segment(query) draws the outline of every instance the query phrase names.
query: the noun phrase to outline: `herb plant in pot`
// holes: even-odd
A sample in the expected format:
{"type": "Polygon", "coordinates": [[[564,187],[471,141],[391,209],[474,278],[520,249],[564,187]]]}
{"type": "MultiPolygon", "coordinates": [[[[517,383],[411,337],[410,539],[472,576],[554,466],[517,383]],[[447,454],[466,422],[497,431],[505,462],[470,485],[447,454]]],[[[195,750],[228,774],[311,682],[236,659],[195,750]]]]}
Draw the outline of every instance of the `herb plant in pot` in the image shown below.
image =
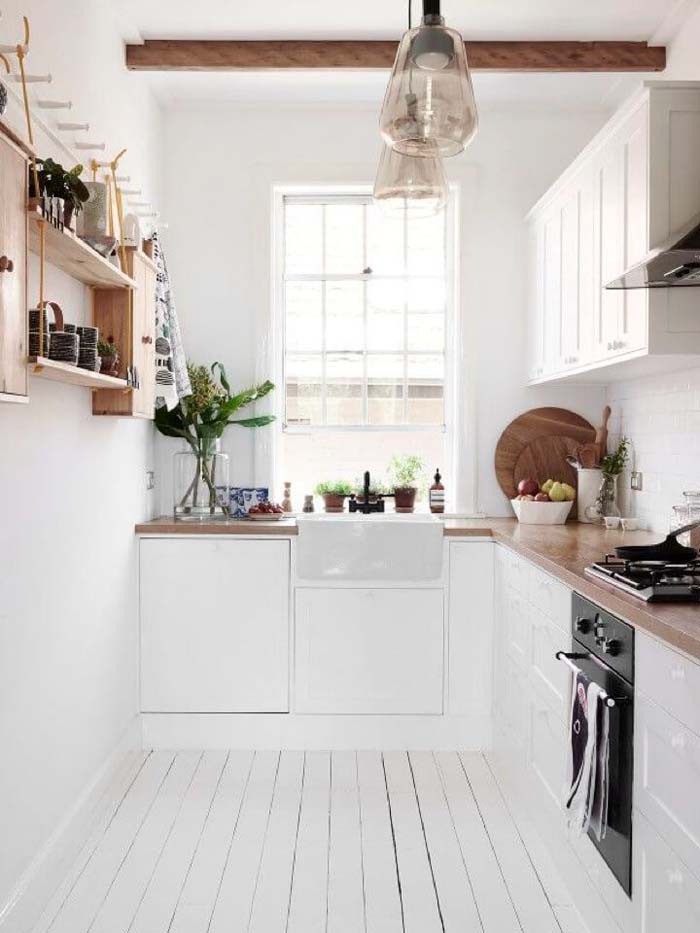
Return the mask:
{"type": "Polygon", "coordinates": [[[210,367],[188,363],[188,371],[193,393],[181,400],[171,412],[164,407],[156,409],[155,423],[158,430],[166,436],[182,438],[185,442],[185,450],[175,454],[174,483],[174,516],[176,520],[191,521],[208,521],[228,518],[231,512],[229,498],[228,457],[220,451],[221,438],[228,425],[234,424],[250,428],[262,427],[274,421],[274,416],[268,415],[246,418],[233,418],[239,410],[269,394],[275,386],[269,381],[232,395],[225,370],[221,363],[216,362],[210,367]]]}
{"type": "Polygon", "coordinates": [[[352,484],[348,482],[340,480],[334,481],[325,481],[318,484],[315,489],[316,494],[322,497],[324,501],[324,510],[328,513],[339,513],[344,511],[345,498],[353,492],[352,484]]]}
{"type": "Polygon", "coordinates": [[[98,341],[98,355],[100,359],[100,373],[103,374],[117,377],[119,374],[119,354],[117,346],[110,337],[107,342],[98,341]]]}
{"type": "Polygon", "coordinates": [[[393,488],[395,503],[396,512],[410,513],[414,511],[415,501],[419,486],[423,483],[423,463],[420,457],[413,455],[405,455],[403,456],[394,456],[388,465],[388,472],[391,484],[393,488]]]}

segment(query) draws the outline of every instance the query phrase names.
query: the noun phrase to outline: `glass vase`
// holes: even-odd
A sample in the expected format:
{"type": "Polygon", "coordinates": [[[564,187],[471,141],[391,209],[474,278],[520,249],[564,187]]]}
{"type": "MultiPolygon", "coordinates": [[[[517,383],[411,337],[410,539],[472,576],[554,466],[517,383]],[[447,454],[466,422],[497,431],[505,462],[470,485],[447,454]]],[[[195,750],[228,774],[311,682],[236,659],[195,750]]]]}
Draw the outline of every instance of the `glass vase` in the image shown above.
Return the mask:
{"type": "Polygon", "coordinates": [[[229,456],[220,450],[220,439],[200,439],[195,446],[187,444],[186,448],[174,454],[174,518],[179,521],[199,522],[217,520],[224,520],[230,516],[229,495],[229,456]]]}
{"type": "Polygon", "coordinates": [[[602,522],[608,517],[621,517],[621,512],[617,504],[618,494],[618,474],[609,474],[603,473],[595,505],[591,507],[591,512],[594,513],[598,521],[602,522]]]}

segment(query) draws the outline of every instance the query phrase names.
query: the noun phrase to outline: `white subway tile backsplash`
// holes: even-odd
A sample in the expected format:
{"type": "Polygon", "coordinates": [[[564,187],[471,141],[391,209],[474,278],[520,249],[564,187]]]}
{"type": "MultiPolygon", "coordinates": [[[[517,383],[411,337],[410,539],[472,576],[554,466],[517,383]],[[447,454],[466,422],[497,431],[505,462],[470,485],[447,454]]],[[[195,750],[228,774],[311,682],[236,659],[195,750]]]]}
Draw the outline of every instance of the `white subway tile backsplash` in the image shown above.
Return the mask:
{"type": "Polygon", "coordinates": [[[643,473],[643,489],[639,492],[630,490],[630,476],[628,471],[619,480],[620,500],[624,513],[638,517],[642,525],[654,531],[667,532],[670,524],[672,506],[682,502],[684,490],[700,489],[700,367],[612,385],[608,389],[608,402],[612,409],[609,447],[613,447],[624,434],[632,441],[632,454],[629,468],[643,473]]]}

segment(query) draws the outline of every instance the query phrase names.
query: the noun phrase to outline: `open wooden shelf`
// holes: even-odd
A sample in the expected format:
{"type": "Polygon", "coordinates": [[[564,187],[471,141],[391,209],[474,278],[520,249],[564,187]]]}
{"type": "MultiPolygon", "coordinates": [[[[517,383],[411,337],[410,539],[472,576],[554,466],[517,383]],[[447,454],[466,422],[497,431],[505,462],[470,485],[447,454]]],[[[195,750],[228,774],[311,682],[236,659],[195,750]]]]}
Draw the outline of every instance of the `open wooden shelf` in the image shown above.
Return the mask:
{"type": "Polygon", "coordinates": [[[39,209],[29,209],[29,247],[32,252],[38,255],[40,251],[40,224],[45,226],[45,256],[47,262],[58,267],[71,276],[88,285],[106,288],[136,288],[135,281],[99,254],[72,232],[59,229],[44,219],[39,209]]]}
{"type": "Polygon", "coordinates": [[[95,372],[91,372],[72,365],[42,357],[30,357],[28,361],[30,372],[34,375],[56,381],[98,389],[119,389],[123,391],[131,391],[131,388],[124,379],[117,378],[95,372]]]}

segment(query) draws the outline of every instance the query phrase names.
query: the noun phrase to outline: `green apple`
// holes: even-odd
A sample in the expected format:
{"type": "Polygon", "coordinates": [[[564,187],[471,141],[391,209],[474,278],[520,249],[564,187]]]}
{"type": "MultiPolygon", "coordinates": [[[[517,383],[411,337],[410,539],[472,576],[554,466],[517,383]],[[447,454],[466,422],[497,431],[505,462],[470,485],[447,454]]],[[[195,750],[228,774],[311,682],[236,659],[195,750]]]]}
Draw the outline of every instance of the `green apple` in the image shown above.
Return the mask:
{"type": "Polygon", "coordinates": [[[574,501],[576,497],[576,490],[570,484],[563,483],[562,487],[565,493],[565,501],[574,501]]]}
{"type": "Polygon", "coordinates": [[[548,492],[551,501],[556,502],[563,502],[567,500],[566,492],[563,485],[559,482],[554,482],[548,492]]]}

